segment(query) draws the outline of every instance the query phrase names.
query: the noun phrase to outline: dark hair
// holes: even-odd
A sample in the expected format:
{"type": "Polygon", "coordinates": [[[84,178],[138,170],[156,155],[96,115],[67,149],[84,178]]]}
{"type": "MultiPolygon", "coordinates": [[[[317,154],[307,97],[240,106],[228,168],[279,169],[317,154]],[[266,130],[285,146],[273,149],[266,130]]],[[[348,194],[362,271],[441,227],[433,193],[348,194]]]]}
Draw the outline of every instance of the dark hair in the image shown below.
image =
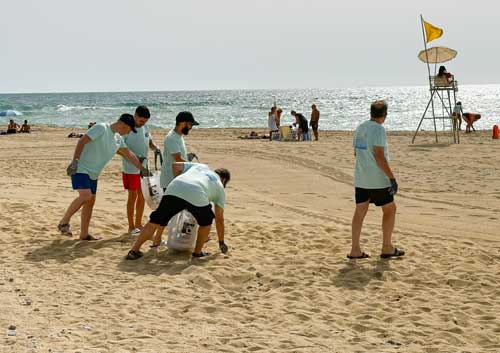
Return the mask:
{"type": "Polygon", "coordinates": [[[377,100],[377,101],[372,102],[370,110],[371,118],[382,118],[386,116],[387,114],[388,107],[386,102],[382,100],[377,100]]]}
{"type": "Polygon", "coordinates": [[[296,113],[293,109],[291,112],[291,115],[295,115],[296,113]]]}
{"type": "Polygon", "coordinates": [[[220,178],[225,180],[224,186],[230,181],[231,177],[229,170],[228,170],[224,168],[219,168],[214,171],[214,172],[219,175],[220,178]]]}
{"type": "Polygon", "coordinates": [[[29,122],[26,120],[24,120],[24,124],[27,124],[29,122]]]}
{"type": "Polygon", "coordinates": [[[441,65],[439,68],[438,76],[443,76],[445,74],[446,70],[445,66],[441,65]]]}
{"type": "Polygon", "coordinates": [[[135,114],[137,114],[137,116],[148,119],[150,118],[150,112],[148,108],[146,106],[142,105],[143,106],[138,106],[135,111],[135,114]]]}

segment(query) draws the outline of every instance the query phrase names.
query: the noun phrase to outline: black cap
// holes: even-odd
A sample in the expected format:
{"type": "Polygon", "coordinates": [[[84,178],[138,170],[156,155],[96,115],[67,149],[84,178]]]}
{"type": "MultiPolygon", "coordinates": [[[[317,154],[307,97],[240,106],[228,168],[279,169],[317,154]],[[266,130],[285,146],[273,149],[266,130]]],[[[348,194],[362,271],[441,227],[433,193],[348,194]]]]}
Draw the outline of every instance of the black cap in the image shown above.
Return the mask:
{"type": "Polygon", "coordinates": [[[194,125],[198,125],[200,124],[196,121],[195,120],[191,112],[185,111],[178,113],[178,115],[176,117],[176,123],[185,122],[189,122],[193,124],[194,125]]]}
{"type": "Polygon", "coordinates": [[[132,132],[136,133],[137,132],[135,128],[135,122],[134,118],[131,114],[127,114],[125,113],[120,116],[119,120],[127,125],[131,128],[132,132]]]}

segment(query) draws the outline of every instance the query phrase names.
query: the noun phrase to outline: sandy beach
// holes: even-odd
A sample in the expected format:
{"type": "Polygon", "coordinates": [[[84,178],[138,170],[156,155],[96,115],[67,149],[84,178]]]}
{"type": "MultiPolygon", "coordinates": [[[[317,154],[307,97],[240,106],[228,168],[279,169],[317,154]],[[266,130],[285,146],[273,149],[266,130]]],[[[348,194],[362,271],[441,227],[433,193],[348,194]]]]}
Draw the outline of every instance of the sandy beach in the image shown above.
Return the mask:
{"type": "MultiPolygon", "coordinates": [[[[171,252],[165,246],[151,251],[146,243],[144,258],[134,262],[123,260],[135,237],[126,234],[126,193],[122,188],[120,158],[116,156],[101,175],[90,233],[104,237],[102,241],[85,243],[59,235],[56,227],[66,207],[76,195],[65,172],[77,140],[65,137],[73,130],[64,128],[34,127],[32,133],[0,137],[0,182],[4,187],[0,203],[0,352],[402,352],[429,353],[464,352],[500,352],[500,167],[498,163],[499,140],[492,140],[488,131],[461,136],[461,145],[434,144],[432,135],[424,132],[412,146],[410,132],[388,133],[391,165],[400,185],[394,243],[408,251],[404,259],[379,260],[381,237],[379,208],[370,208],[362,235],[363,247],[373,258],[352,262],[345,259],[350,247],[350,225],[354,207],[352,179],[353,167],[352,132],[321,132],[320,142],[288,143],[237,139],[249,129],[194,129],[186,139],[189,152],[195,152],[203,163],[232,170],[232,180],[227,189],[226,240],[231,249],[227,255],[218,254],[216,240],[207,244],[208,250],[217,254],[207,261],[191,261],[189,254],[171,252]],[[16,326],[16,336],[7,336],[10,325],[16,326]]],[[[162,145],[166,130],[153,130],[156,143],[162,145]]],[[[72,219],[72,228],[78,233],[79,214],[72,219]]]]}

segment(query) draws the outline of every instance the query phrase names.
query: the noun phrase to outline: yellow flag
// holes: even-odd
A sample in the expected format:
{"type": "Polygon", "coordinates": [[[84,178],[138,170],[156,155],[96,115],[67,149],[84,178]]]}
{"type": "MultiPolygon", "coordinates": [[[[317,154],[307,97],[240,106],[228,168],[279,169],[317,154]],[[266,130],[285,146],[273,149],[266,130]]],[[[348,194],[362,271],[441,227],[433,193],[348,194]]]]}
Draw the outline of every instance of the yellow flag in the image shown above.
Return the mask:
{"type": "Polygon", "coordinates": [[[442,36],[443,32],[444,31],[440,28],[436,27],[433,25],[425,21],[423,21],[425,29],[426,35],[426,39],[427,43],[442,36]]]}

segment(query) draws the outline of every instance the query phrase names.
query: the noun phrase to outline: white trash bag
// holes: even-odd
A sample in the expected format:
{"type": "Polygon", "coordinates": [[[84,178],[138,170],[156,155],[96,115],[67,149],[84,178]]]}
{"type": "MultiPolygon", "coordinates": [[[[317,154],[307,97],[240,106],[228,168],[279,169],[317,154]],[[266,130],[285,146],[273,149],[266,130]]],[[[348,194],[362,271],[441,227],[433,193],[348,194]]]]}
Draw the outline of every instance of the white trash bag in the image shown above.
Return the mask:
{"type": "Polygon", "coordinates": [[[167,227],[168,229],[168,233],[167,248],[180,251],[193,251],[196,243],[198,228],[195,218],[186,210],[180,212],[170,220],[167,227]]]}
{"type": "Polygon", "coordinates": [[[160,184],[160,172],[154,172],[152,176],[148,177],[143,177],[141,181],[141,190],[143,194],[146,203],[152,210],[156,210],[160,203],[163,196],[163,190],[160,184]]]}
{"type": "MultiPolygon", "coordinates": [[[[160,184],[160,177],[161,173],[158,167],[158,158],[160,161],[160,168],[163,163],[163,159],[160,153],[155,153],[155,170],[152,174],[152,176],[146,177],[141,178],[141,190],[144,197],[146,203],[152,210],[156,210],[160,203],[163,196],[163,189],[160,184]]],[[[149,165],[147,165],[147,169],[149,173],[149,165]]]]}

